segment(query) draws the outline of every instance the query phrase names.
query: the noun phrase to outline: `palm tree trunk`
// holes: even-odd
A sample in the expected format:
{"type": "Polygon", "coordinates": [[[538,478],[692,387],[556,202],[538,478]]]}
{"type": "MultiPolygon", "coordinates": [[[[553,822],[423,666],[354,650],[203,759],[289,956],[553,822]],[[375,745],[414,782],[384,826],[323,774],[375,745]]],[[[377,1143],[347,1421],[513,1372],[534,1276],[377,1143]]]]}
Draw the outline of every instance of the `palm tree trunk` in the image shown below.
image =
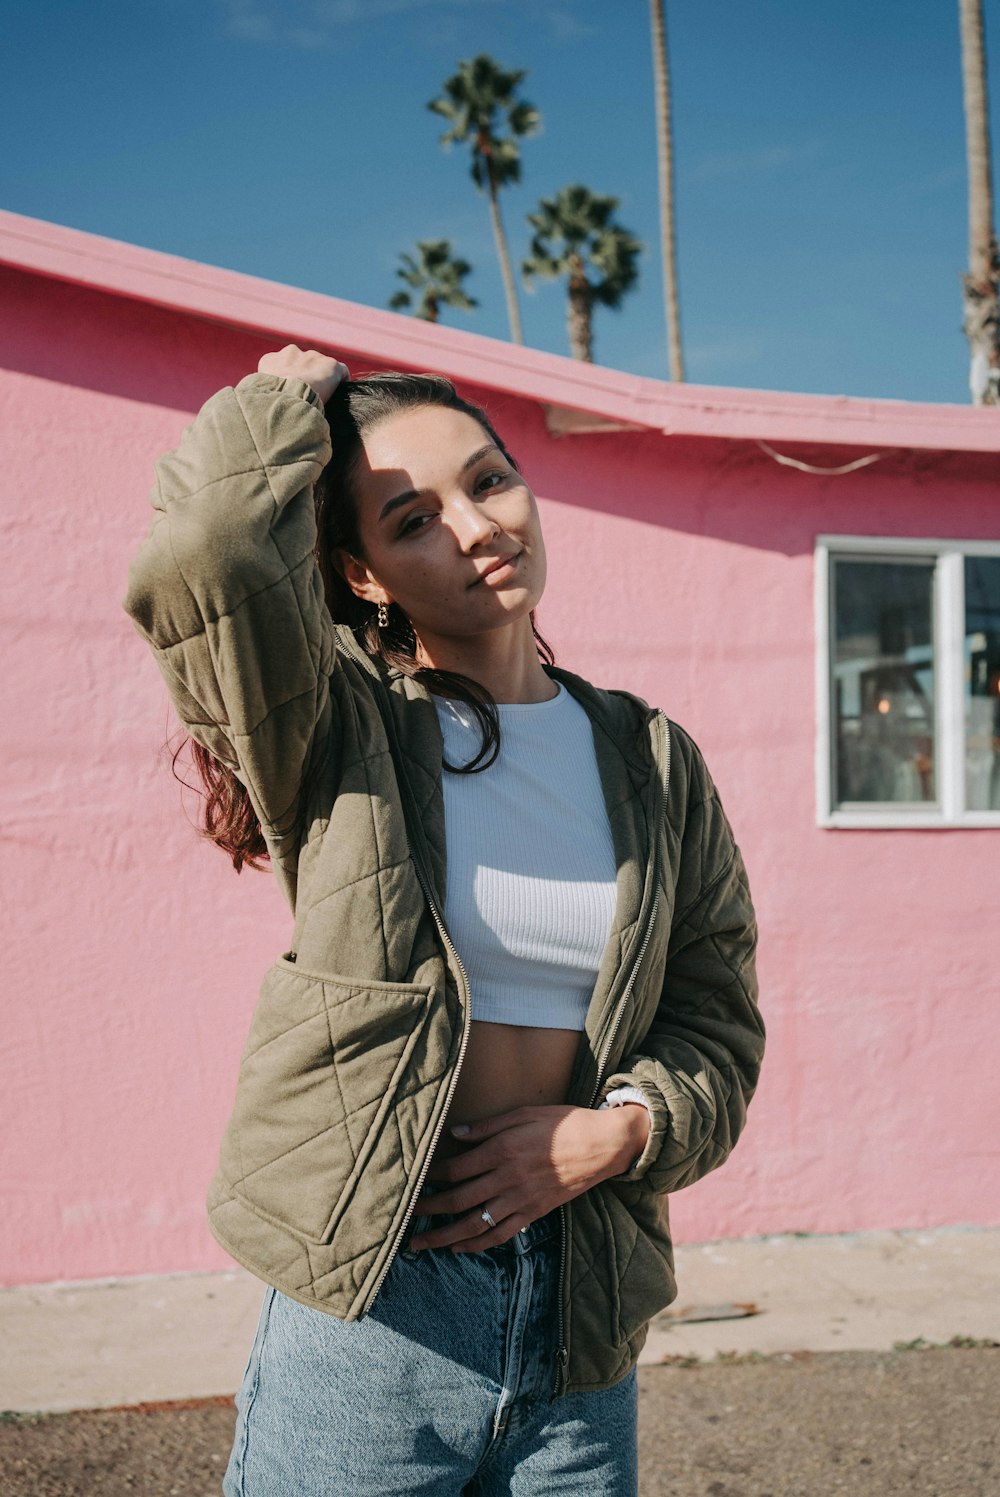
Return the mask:
{"type": "Polygon", "coordinates": [[[1000,256],[993,224],[990,146],[982,7],[982,0],[960,0],[960,14],[969,201],[969,271],[963,278],[965,318],[963,327],[970,343],[970,385],[975,405],[1000,405],[1000,308],[998,304],[998,283],[1000,279],[1000,256]]]}
{"type": "Polygon", "coordinates": [[[491,218],[505,292],[512,342],[519,345],[523,344],[523,339],[519,309],[507,244],[502,222],[496,187],[490,179],[489,188],[489,199],[491,218]]]}
{"type": "Polygon", "coordinates": [[[677,270],[670,92],[664,0],[650,0],[656,106],[661,222],[661,239],[668,342],[671,376],[674,381],[682,382],[685,378],[681,337],[677,270]]]}
{"type": "Polygon", "coordinates": [[[568,291],[567,326],[570,350],[573,358],[593,363],[592,316],[592,307],[589,284],[584,279],[582,283],[570,279],[568,291]]]}

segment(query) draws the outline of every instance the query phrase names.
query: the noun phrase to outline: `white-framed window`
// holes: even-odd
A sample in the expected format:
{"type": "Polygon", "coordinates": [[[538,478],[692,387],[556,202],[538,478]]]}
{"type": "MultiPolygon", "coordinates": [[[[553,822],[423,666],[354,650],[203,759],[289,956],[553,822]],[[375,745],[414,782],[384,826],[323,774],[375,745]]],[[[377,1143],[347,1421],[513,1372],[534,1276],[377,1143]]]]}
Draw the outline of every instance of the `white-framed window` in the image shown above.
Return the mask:
{"type": "Polygon", "coordinates": [[[816,768],[818,823],[830,827],[1000,827],[1000,542],[825,535],[817,537],[815,559],[817,729],[816,768]]]}

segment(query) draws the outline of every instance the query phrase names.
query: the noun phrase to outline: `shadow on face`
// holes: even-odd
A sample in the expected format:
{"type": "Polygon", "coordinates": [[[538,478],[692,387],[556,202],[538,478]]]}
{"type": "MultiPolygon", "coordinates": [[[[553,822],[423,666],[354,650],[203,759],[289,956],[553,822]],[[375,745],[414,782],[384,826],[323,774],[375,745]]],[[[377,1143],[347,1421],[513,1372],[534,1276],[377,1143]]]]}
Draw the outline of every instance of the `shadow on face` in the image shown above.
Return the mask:
{"type": "Polygon", "coordinates": [[[389,416],[364,434],[352,476],[363,560],[339,552],[336,561],[354,592],[374,603],[396,603],[419,634],[466,636],[515,624],[523,629],[545,586],[546,560],[537,505],[532,490],[477,420],[463,411],[425,405],[389,416]]]}

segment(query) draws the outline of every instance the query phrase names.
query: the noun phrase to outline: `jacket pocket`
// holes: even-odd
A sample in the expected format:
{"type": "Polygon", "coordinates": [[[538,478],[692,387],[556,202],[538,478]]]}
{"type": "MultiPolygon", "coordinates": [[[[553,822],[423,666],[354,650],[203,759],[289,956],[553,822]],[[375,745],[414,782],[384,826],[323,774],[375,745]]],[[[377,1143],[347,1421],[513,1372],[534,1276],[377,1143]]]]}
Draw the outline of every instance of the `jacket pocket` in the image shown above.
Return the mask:
{"type": "Polygon", "coordinates": [[[607,1183],[598,1187],[606,1213],[608,1234],[614,1245],[617,1331],[618,1344],[632,1343],[638,1335],[644,1340],[647,1323],[674,1299],[676,1294],[672,1245],[669,1232],[668,1202],[666,1195],[655,1197],[641,1188],[641,1182],[617,1184],[607,1183]]]}
{"type": "Polygon", "coordinates": [[[266,973],[241,1061],[235,1101],[222,1143],[220,1165],[235,1194],[261,1216],[318,1245],[329,1243],[376,1148],[399,1167],[401,1147],[396,1108],[405,1106],[404,1096],[427,1081],[414,1054],[426,1032],[436,990],[434,985],[384,982],[308,972],[282,957],[266,973]]]}

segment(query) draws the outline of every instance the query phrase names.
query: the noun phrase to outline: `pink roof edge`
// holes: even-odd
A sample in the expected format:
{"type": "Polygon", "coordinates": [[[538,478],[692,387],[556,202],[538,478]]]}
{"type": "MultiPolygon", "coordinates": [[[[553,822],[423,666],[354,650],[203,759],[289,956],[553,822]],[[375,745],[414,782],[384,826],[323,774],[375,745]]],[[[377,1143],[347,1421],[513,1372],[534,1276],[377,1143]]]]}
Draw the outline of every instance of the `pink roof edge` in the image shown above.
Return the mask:
{"type": "Polygon", "coordinates": [[[989,452],[1000,450],[1000,409],[895,400],[766,391],[686,384],[645,378],[316,293],[6,211],[0,210],[0,263],[267,334],[281,340],[343,353],[361,353],[381,365],[436,370],[458,380],[526,397],[556,410],[556,426],[586,430],[589,423],[568,413],[675,435],[792,442],[817,445],[989,452]]]}

